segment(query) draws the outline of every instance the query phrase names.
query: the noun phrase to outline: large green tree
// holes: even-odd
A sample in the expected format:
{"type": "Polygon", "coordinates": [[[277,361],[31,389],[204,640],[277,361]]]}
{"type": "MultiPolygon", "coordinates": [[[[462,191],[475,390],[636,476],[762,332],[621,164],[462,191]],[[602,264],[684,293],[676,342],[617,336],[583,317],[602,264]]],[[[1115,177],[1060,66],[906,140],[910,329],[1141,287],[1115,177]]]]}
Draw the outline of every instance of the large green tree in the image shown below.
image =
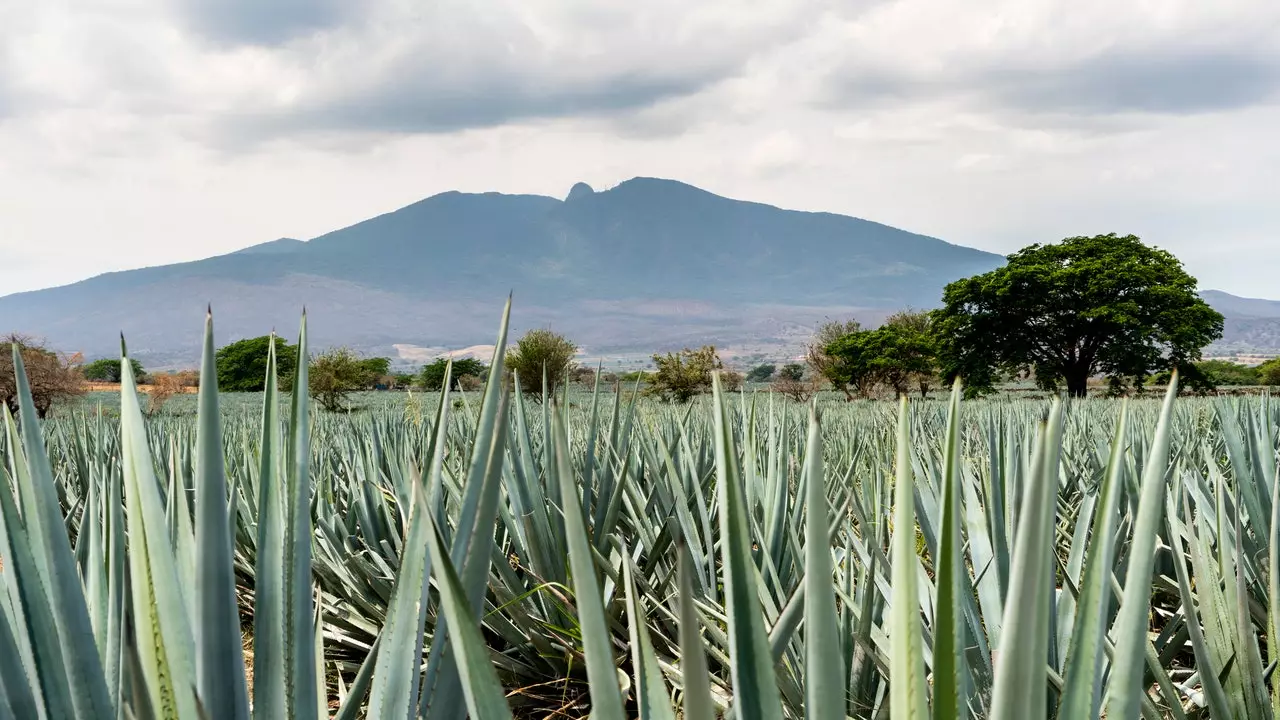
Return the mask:
{"type": "Polygon", "coordinates": [[[440,358],[431,363],[424,366],[420,374],[420,386],[429,391],[443,390],[447,367],[450,378],[450,389],[457,389],[460,377],[467,376],[483,378],[487,375],[488,369],[482,362],[474,358],[465,357],[453,359],[451,369],[447,358],[440,358]]]}
{"type": "Polygon", "coordinates": [[[1083,397],[1091,376],[1103,375],[1120,384],[1133,377],[1136,382],[1161,369],[1187,366],[1199,359],[1202,347],[1222,336],[1223,318],[1196,294],[1196,280],[1186,273],[1178,259],[1166,251],[1147,246],[1137,236],[1111,234],[1088,237],[1072,237],[1055,244],[1030,246],[1010,256],[1005,267],[952,283],[944,290],[944,307],[932,314],[943,367],[947,377],[962,376],[970,392],[990,390],[998,373],[1032,371],[1042,388],[1055,389],[1064,383],[1071,396],[1083,397]]]}
{"type": "MultiPolygon", "coordinates": [[[[271,336],[265,335],[235,342],[218,349],[215,357],[219,390],[223,392],[255,392],[264,390],[268,348],[271,336]]],[[[277,337],[275,341],[278,375],[283,386],[289,386],[295,371],[297,360],[297,348],[277,337]]]]}
{"type": "MultiPolygon", "coordinates": [[[[85,379],[93,382],[120,383],[122,376],[120,359],[97,359],[87,364],[82,367],[82,373],[85,379]]],[[[130,358],[130,362],[136,381],[142,383],[146,381],[146,373],[138,360],[130,358]]]]}

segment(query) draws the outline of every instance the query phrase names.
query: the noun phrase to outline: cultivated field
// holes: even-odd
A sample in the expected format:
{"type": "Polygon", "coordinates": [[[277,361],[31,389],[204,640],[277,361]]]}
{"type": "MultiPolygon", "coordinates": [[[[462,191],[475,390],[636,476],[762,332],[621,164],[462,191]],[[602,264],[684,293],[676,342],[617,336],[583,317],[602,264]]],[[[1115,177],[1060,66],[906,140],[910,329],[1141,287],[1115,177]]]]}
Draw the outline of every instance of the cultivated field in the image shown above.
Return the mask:
{"type": "Polygon", "coordinates": [[[1280,503],[1276,475],[1280,408],[1265,397],[1123,401],[1014,399],[845,402],[830,394],[809,408],[761,393],[719,394],[683,407],[576,390],[560,402],[533,402],[494,378],[483,394],[367,394],[361,412],[328,415],[309,408],[305,393],[178,397],[157,418],[143,419],[127,377],[120,402],[88,401],[39,425],[28,415],[0,436],[3,465],[0,600],[0,717],[172,717],[262,717],[479,717],[711,718],[731,707],[736,718],[934,717],[1270,718],[1277,687],[1275,626],[1280,620],[1280,503]]]}

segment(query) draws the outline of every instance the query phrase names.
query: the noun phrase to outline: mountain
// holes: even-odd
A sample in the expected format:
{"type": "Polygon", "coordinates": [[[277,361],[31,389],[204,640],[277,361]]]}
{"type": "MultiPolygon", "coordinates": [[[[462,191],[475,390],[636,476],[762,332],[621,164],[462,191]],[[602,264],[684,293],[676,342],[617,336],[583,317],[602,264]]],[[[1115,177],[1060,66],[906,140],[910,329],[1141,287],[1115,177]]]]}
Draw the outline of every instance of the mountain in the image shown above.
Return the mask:
{"type": "Polygon", "coordinates": [[[16,330],[44,337],[54,346],[95,357],[116,354],[122,330],[133,353],[145,362],[179,364],[195,359],[205,304],[212,303],[220,343],[275,330],[292,337],[305,304],[313,343],[318,347],[339,343],[387,354],[491,343],[505,296],[514,292],[513,331],[545,325],[566,333],[594,354],[648,352],[707,342],[743,348],[796,347],[822,318],[856,314],[872,322],[897,308],[935,306],[946,282],[1000,265],[1002,257],[860,219],[828,213],[793,211],[725,198],[676,181],[637,177],[601,193],[579,182],[565,199],[528,195],[442,193],[400,209],[306,241],[284,238],[200,261],[110,273],[69,285],[0,298],[1,331],[16,330]]]}
{"type": "Polygon", "coordinates": [[[1200,293],[1202,298],[1225,317],[1223,338],[1209,348],[1208,352],[1217,355],[1234,355],[1247,356],[1280,354],[1280,301],[1238,297],[1221,291],[1209,290],[1200,293]]]}

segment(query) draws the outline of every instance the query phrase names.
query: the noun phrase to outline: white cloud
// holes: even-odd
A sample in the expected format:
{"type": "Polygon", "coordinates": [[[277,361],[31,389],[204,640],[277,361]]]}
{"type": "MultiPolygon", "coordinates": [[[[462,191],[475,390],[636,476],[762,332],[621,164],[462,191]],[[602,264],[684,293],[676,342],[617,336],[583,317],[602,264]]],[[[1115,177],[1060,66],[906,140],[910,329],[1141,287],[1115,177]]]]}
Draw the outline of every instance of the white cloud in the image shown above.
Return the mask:
{"type": "Polygon", "coordinates": [[[496,0],[379,0],[358,4],[284,2],[271,5],[185,0],[87,0],[77,3],[0,3],[0,294],[74,280],[103,271],[203,257],[281,236],[309,237],[448,189],[563,194],[578,179],[602,188],[637,174],[673,177],[725,194],[801,209],[840,211],[996,251],[1088,232],[1134,232],[1179,254],[1204,284],[1246,294],[1275,295],[1269,270],[1280,265],[1280,214],[1271,198],[1280,151],[1273,128],[1280,125],[1280,5],[1266,0],[1104,2],[1100,0],[993,0],[964,4],[934,0],[710,0],[692,6],[680,1],[496,0]]]}

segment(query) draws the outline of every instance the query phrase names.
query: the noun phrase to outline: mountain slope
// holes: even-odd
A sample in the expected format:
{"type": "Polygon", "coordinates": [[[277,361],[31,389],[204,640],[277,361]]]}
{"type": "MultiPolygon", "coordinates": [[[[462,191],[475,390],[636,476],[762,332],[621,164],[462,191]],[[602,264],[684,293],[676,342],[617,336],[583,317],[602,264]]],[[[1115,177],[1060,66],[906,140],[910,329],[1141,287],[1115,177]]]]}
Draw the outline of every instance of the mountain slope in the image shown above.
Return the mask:
{"type": "Polygon", "coordinates": [[[1216,290],[1209,290],[1199,293],[1207,302],[1225,316],[1224,337],[1208,349],[1211,353],[1225,355],[1237,354],[1242,355],[1280,355],[1280,301],[1240,297],[1216,290]]]}

